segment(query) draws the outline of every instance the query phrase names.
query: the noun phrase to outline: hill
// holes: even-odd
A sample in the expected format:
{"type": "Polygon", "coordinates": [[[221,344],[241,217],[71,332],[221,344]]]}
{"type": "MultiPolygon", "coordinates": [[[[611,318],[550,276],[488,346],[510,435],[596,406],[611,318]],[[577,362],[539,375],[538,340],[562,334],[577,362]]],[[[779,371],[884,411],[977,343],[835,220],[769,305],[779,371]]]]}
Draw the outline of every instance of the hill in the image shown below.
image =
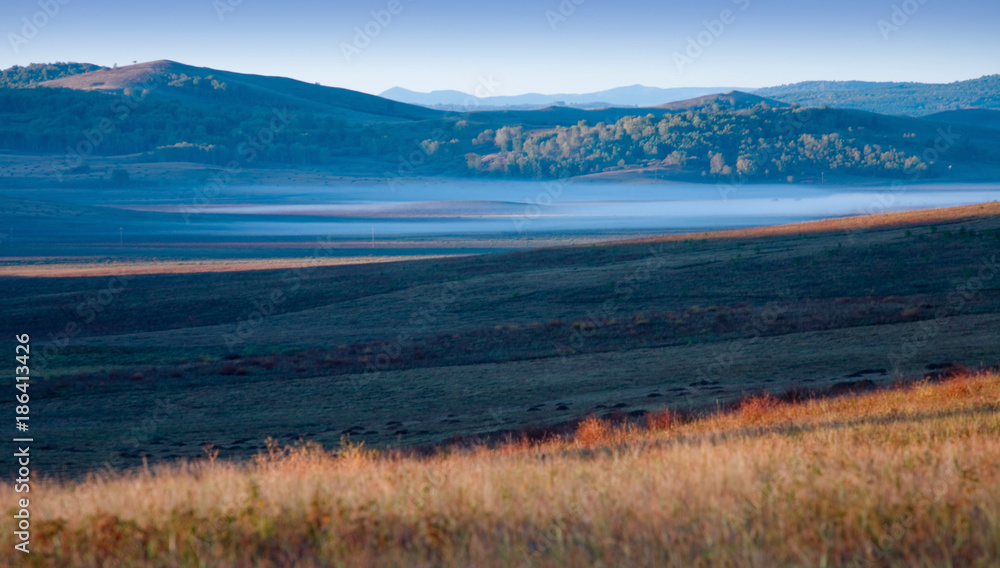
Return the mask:
{"type": "Polygon", "coordinates": [[[103,69],[77,74],[39,83],[43,87],[114,93],[134,92],[138,94],[146,92],[158,97],[169,98],[192,104],[258,106],[276,106],[293,110],[307,111],[358,122],[383,122],[387,120],[418,120],[438,117],[442,113],[350,90],[311,84],[287,78],[244,74],[190,66],[171,61],[162,60],[110,69],[103,69]]]}
{"type": "MultiPolygon", "coordinates": [[[[866,565],[886,566],[995,565],[1000,557],[997,528],[1000,376],[963,368],[996,364],[1000,311],[995,254],[1000,237],[1000,203],[949,209],[856,217],[750,230],[663,236],[627,242],[377,265],[215,273],[53,278],[0,277],[10,309],[0,327],[7,336],[32,330],[32,425],[32,495],[45,495],[31,510],[33,558],[57,558],[59,565],[232,565],[492,566],[525,565],[691,566],[710,556],[714,566],[866,565]],[[234,349],[219,343],[246,321],[256,321],[234,349]]],[[[16,503],[14,484],[0,488],[0,499],[16,503]]],[[[13,532],[16,519],[8,514],[0,527],[13,532]]],[[[17,400],[0,401],[11,415],[17,400]]]]}
{"type": "Polygon", "coordinates": [[[964,110],[947,111],[926,116],[928,120],[944,122],[952,124],[968,126],[976,128],[985,128],[1000,129],[1000,110],[980,109],[962,109],[964,110]]]}
{"type": "Polygon", "coordinates": [[[709,108],[713,109],[732,110],[750,109],[758,105],[765,105],[771,107],[786,107],[790,105],[780,101],[741,91],[733,90],[722,93],[714,93],[679,101],[659,105],[654,108],[675,111],[697,110],[709,108]]]}
{"type": "Polygon", "coordinates": [[[727,87],[707,88],[690,87],[665,89],[640,85],[632,85],[607,90],[580,94],[557,94],[549,95],[534,93],[511,96],[493,96],[479,97],[453,90],[436,91],[421,93],[398,87],[383,92],[379,95],[393,100],[435,108],[460,111],[479,110],[529,110],[554,106],[588,109],[606,107],[655,107],[662,104],[733,90],[727,87]]]}
{"type": "MultiPolygon", "coordinates": [[[[863,178],[923,179],[939,177],[971,180],[994,176],[1000,164],[1000,132],[964,121],[960,134],[945,136],[951,116],[922,120],[843,109],[802,110],[776,99],[738,91],[707,95],[647,108],[606,107],[587,109],[552,106],[540,109],[449,113],[406,104],[362,93],[292,80],[194,67],[170,61],[156,62],[78,73],[37,84],[36,88],[0,89],[0,151],[64,154],[52,171],[58,180],[87,179],[87,156],[128,156],[131,163],[184,162],[218,165],[270,162],[303,165],[353,164],[371,175],[492,175],[537,178],[555,178],[653,168],[658,178],[711,182],[791,181],[839,176],[843,180],[863,178]]],[[[854,83],[834,92],[853,93],[854,83]]]]}
{"type": "Polygon", "coordinates": [[[481,174],[547,178],[599,174],[635,169],[654,169],[660,178],[731,183],[773,180],[778,182],[839,177],[843,180],[866,178],[923,179],[960,176],[965,179],[989,178],[996,175],[1000,166],[1000,136],[995,129],[963,125],[959,132],[941,121],[889,116],[861,111],[828,108],[802,109],[747,93],[733,92],[664,105],[656,109],[603,109],[587,111],[561,108],[521,113],[480,113],[493,123],[504,119],[518,126],[481,130],[470,145],[461,146],[470,170],[481,174]]]}
{"type": "Polygon", "coordinates": [[[87,63],[66,63],[58,62],[50,64],[31,64],[27,66],[16,66],[0,71],[0,88],[14,88],[33,87],[43,82],[60,78],[107,68],[87,63]]]}
{"type": "MultiPolygon", "coordinates": [[[[1000,238],[1000,203],[950,209],[866,216],[760,229],[666,236],[628,242],[383,264],[193,273],[191,268],[165,262],[161,273],[129,275],[129,270],[114,270],[117,276],[13,277],[0,266],[0,281],[9,307],[0,332],[11,337],[27,328],[34,338],[32,399],[41,409],[58,408],[31,430],[49,441],[43,463],[49,474],[77,476],[108,463],[121,467],[199,457],[205,441],[222,449],[223,457],[250,458],[270,435],[286,444],[302,438],[333,447],[343,434],[376,447],[435,445],[454,437],[479,437],[551,428],[590,414],[643,413],[666,405],[677,410],[695,410],[737,400],[747,392],[781,392],[793,388],[847,388],[856,384],[880,384],[953,366],[996,363],[1000,313],[995,254],[1000,238]],[[146,419],[158,400],[177,405],[156,418],[157,429],[135,441],[128,427],[146,419]],[[118,292],[105,304],[95,303],[110,281],[118,292]],[[68,329],[79,332],[63,347],[52,344],[68,329]],[[94,414],[94,406],[117,409],[114,415],[94,414]]],[[[46,212],[76,224],[79,211],[46,212]]],[[[303,252],[322,245],[305,241],[303,252]]]]}
{"type": "Polygon", "coordinates": [[[812,81],[759,89],[755,94],[809,107],[827,106],[841,108],[863,110],[883,114],[917,116],[924,116],[950,110],[974,108],[1000,109],[1000,75],[988,75],[981,78],[944,84],[914,83],[892,83],[812,81]]]}

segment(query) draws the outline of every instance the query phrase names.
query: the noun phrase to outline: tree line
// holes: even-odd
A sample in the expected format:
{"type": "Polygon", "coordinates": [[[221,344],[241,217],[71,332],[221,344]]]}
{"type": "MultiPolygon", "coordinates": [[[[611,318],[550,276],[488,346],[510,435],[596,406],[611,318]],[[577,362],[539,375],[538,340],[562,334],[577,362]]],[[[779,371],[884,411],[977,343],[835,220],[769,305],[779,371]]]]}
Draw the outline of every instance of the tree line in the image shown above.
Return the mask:
{"type": "Polygon", "coordinates": [[[662,115],[626,116],[613,123],[588,125],[584,120],[573,126],[528,131],[520,126],[505,126],[495,130],[485,129],[472,139],[472,151],[466,157],[467,167],[476,172],[519,177],[562,177],[611,171],[631,167],[655,167],[713,178],[738,176],[745,179],[780,180],[799,175],[829,171],[853,175],[894,178],[929,172],[932,164],[921,156],[916,133],[898,133],[881,129],[878,117],[825,109],[772,108],[762,104],[748,110],[689,111],[662,115]]]}
{"type": "MultiPolygon", "coordinates": [[[[660,168],[664,174],[711,179],[738,177],[749,180],[786,180],[826,172],[885,178],[941,174],[943,160],[928,158],[925,149],[934,147],[939,125],[912,120],[900,126],[902,119],[846,110],[771,107],[764,103],[745,109],[710,107],[621,118],[613,122],[579,123],[555,128],[505,123],[501,115],[469,113],[435,120],[356,123],[335,116],[296,109],[279,128],[273,128],[273,108],[238,103],[236,89],[209,77],[169,77],[175,88],[203,90],[221,98],[203,97],[197,104],[130,90],[118,95],[62,89],[0,89],[0,149],[25,152],[107,156],[141,154],[158,161],[185,161],[221,165],[232,161],[267,161],[294,164],[329,164],[349,156],[381,161],[389,172],[402,163],[414,165],[427,174],[441,173],[536,178],[554,178],[640,167],[660,168]]],[[[971,160],[998,162],[997,156],[983,148],[1000,147],[1000,134],[982,148],[963,137],[946,152],[948,162],[971,160]]]]}

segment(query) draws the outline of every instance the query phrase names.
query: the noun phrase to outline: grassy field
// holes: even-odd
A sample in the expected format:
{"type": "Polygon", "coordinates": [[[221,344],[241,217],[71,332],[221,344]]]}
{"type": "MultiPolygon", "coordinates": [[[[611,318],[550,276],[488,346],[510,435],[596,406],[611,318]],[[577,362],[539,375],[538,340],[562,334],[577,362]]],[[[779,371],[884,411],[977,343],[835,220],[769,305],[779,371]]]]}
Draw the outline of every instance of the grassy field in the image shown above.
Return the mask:
{"type": "MultiPolygon", "coordinates": [[[[1,335],[32,334],[32,427],[40,454],[32,461],[40,474],[69,480],[106,466],[117,469],[200,457],[207,442],[219,450],[221,459],[246,460],[265,448],[268,436],[285,445],[304,439],[333,449],[343,434],[374,448],[428,447],[475,438],[498,438],[506,433],[563,431],[588,415],[640,417],[660,407],[696,411],[764,392],[864,388],[957,368],[996,365],[1000,340],[1000,289],[996,266],[1000,237],[1000,203],[959,208],[843,219],[777,227],[486,255],[340,266],[303,265],[279,269],[189,273],[191,266],[164,266],[177,273],[149,274],[147,265],[89,277],[0,277],[5,295],[1,335]]],[[[0,409],[13,414],[13,399],[0,401],[0,409]]],[[[312,257],[329,259],[318,246],[312,257]]]]}
{"type": "MultiPolygon", "coordinates": [[[[770,396],[753,397],[728,410],[695,414],[659,411],[637,424],[591,417],[581,422],[574,433],[531,443],[523,439],[491,447],[475,445],[423,457],[399,452],[376,452],[349,442],[330,452],[308,443],[284,448],[273,442],[250,463],[239,464],[218,460],[210,448],[200,460],[120,474],[93,474],[79,482],[41,482],[32,487],[33,554],[17,560],[36,566],[504,566],[967,566],[986,567],[1000,565],[1000,375],[990,370],[867,393],[784,402],[770,396]]],[[[0,502],[16,502],[10,486],[1,487],[0,502]]],[[[6,533],[13,531],[11,515],[5,515],[0,525],[6,533]]]]}

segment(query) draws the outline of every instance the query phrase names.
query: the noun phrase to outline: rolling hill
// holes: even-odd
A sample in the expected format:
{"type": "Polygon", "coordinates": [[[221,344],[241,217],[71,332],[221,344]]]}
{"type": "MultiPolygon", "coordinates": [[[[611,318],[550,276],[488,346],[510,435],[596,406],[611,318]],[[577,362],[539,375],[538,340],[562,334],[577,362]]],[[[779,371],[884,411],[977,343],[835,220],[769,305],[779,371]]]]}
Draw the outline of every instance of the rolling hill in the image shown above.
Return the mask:
{"type": "MultiPolygon", "coordinates": [[[[132,163],[175,162],[221,165],[259,161],[300,165],[360,164],[371,175],[419,171],[424,175],[492,175],[543,178],[612,173],[629,169],[654,168],[662,178],[712,182],[723,180],[792,182],[835,174],[840,177],[985,179],[994,175],[1000,162],[1000,134],[983,115],[946,114],[921,119],[834,108],[811,111],[787,103],[790,91],[778,92],[784,99],[739,91],[712,94],[641,108],[613,106],[589,109],[552,106],[539,109],[448,113],[354,91],[311,84],[287,78],[250,75],[163,61],[82,72],[86,64],[52,70],[65,76],[35,84],[33,88],[0,88],[0,150],[38,154],[67,154],[63,164],[55,166],[58,176],[79,175],[78,182],[108,183],[104,173],[95,178],[86,167],[87,156],[129,156],[132,163]],[[947,152],[927,158],[951,124],[962,131],[947,139],[947,152]],[[98,137],[92,130],[100,123],[108,127],[98,137]]],[[[867,84],[836,84],[826,92],[838,96],[881,88],[867,84]]],[[[40,75],[17,72],[24,81],[40,75]]],[[[828,84],[807,84],[806,88],[827,88],[828,84]]]]}
{"type": "Polygon", "coordinates": [[[988,75],[981,78],[944,84],[885,82],[881,83],[852,81],[843,82],[829,81],[810,81],[759,89],[756,94],[804,106],[815,107],[824,106],[871,111],[883,114],[918,116],[924,116],[951,110],[978,108],[1000,109],[1000,75],[988,75]]]}
{"type": "MultiPolygon", "coordinates": [[[[652,237],[640,240],[395,263],[198,273],[181,267],[162,273],[127,276],[127,285],[97,317],[89,319],[86,300],[107,284],[108,276],[18,277],[0,268],[0,282],[10,306],[0,328],[9,338],[29,328],[43,355],[33,356],[32,400],[47,414],[32,431],[55,446],[43,452],[50,473],[82,474],[110,461],[122,467],[141,465],[144,451],[151,463],[198,457],[206,440],[223,449],[225,457],[251,458],[270,436],[290,444],[301,437],[331,447],[344,435],[379,447],[444,443],[448,438],[553,426],[591,414],[708,407],[737,400],[745,393],[804,388],[844,388],[857,383],[889,385],[897,376],[914,376],[952,364],[977,365],[996,363],[1000,308],[994,265],[1000,234],[1000,202],[956,208],[872,215],[755,229],[652,237]],[[136,446],[126,434],[163,399],[179,410],[165,413],[144,445],[136,446]],[[256,308],[272,312],[239,342],[227,342],[256,308]],[[81,329],[65,349],[51,349],[70,321],[81,329]],[[957,292],[981,279],[981,287],[959,303],[957,292]],[[275,290],[285,294],[279,305],[260,307],[275,290]],[[94,413],[103,404],[115,413],[94,413]]],[[[74,222],[73,210],[38,211],[74,222]]]]}
{"type": "Polygon", "coordinates": [[[107,68],[92,64],[72,62],[68,63],[58,62],[49,64],[32,64],[25,66],[14,66],[0,71],[0,88],[26,88],[33,87],[43,82],[73,75],[107,68]]]}
{"type": "Polygon", "coordinates": [[[737,90],[732,90],[722,93],[714,93],[689,99],[657,105],[653,108],[675,111],[697,110],[716,107],[727,110],[749,109],[762,104],[771,107],[788,107],[788,103],[737,90]]]}
{"type": "Polygon", "coordinates": [[[186,65],[171,61],[161,60],[111,69],[106,68],[38,83],[40,87],[59,88],[110,93],[143,92],[192,104],[259,106],[274,106],[323,114],[360,122],[377,122],[439,118],[440,112],[346,89],[311,84],[288,78],[245,74],[186,65]]]}
{"type": "Polygon", "coordinates": [[[739,91],[729,91],[725,93],[716,93],[654,106],[636,108],[632,107],[608,106],[593,108],[576,108],[555,105],[531,110],[487,110],[463,114],[470,122],[495,126],[520,124],[527,128],[549,128],[559,126],[568,126],[584,121],[592,125],[600,122],[613,123],[626,117],[643,116],[651,114],[660,117],[665,111],[670,113],[691,112],[725,112],[750,109],[760,104],[775,108],[789,107],[786,103],[739,91]]]}
{"type": "Polygon", "coordinates": [[[979,128],[983,128],[1000,129],[1000,110],[982,109],[961,109],[963,110],[947,111],[933,114],[926,117],[927,119],[959,125],[964,125],[979,128]]]}

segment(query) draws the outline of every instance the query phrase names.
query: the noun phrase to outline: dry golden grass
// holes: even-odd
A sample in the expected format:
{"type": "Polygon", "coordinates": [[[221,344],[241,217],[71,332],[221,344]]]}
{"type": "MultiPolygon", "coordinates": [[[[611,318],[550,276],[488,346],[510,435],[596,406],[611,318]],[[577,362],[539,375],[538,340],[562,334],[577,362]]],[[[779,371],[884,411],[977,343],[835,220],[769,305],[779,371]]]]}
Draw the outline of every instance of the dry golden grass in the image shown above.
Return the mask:
{"type": "Polygon", "coordinates": [[[863,233],[867,231],[882,231],[897,227],[916,225],[953,224],[989,218],[1000,213],[1000,202],[994,201],[986,203],[949,207],[852,216],[770,226],[698,233],[673,234],[634,240],[625,242],[666,242],[697,238],[703,239],[756,238],[781,235],[832,233],[863,233]]]}
{"type": "MultiPolygon", "coordinates": [[[[649,429],[586,419],[575,437],[456,451],[422,458],[370,452],[349,443],[332,453],[305,444],[291,449],[272,446],[253,463],[239,465],[213,460],[124,475],[96,475],[80,483],[38,483],[32,488],[33,554],[17,561],[35,565],[246,566],[1000,566],[1000,373],[986,372],[860,395],[787,404],[769,397],[748,400],[736,409],[684,421],[666,411],[649,417],[649,429]]],[[[8,485],[0,489],[0,502],[15,503],[15,495],[8,485]]],[[[11,515],[4,516],[0,529],[11,534],[11,515]]]]}
{"type": "Polygon", "coordinates": [[[438,259],[462,255],[421,255],[329,257],[231,259],[179,260],[118,261],[112,262],[66,262],[60,259],[38,258],[30,259],[30,263],[22,263],[23,259],[0,257],[0,276],[63,278],[130,275],[214,273],[256,270],[273,270],[308,267],[357,265],[407,261],[421,259],[438,259]]]}

